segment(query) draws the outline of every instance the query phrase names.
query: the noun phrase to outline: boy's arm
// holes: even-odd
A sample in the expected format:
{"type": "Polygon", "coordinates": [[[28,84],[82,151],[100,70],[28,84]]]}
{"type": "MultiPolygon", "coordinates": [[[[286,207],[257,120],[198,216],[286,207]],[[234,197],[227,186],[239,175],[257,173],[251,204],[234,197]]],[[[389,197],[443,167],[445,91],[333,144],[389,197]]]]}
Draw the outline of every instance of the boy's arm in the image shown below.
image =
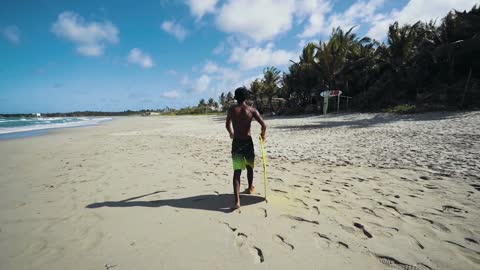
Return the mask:
{"type": "Polygon", "coordinates": [[[264,121],[259,112],[255,109],[254,108],[253,116],[256,120],[261,126],[261,136],[264,141],[265,141],[265,135],[267,126],[266,125],[264,121]]]}
{"type": "Polygon", "coordinates": [[[231,110],[229,109],[227,113],[226,124],[226,128],[229,133],[231,139],[233,139],[233,136],[234,134],[232,130],[231,123],[231,115],[230,117],[231,110]]]}

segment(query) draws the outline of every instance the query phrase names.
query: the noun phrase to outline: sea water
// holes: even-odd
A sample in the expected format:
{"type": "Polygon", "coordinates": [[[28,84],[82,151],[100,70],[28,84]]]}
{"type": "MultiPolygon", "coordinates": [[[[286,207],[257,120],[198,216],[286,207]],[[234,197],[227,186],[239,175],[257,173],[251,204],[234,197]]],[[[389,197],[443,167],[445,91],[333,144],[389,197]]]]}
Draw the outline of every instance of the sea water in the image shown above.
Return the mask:
{"type": "Polygon", "coordinates": [[[112,118],[88,117],[38,117],[26,118],[22,117],[2,118],[0,116],[0,138],[9,138],[29,136],[40,134],[48,129],[72,127],[91,125],[95,125],[107,121],[112,120],[112,118]]]}

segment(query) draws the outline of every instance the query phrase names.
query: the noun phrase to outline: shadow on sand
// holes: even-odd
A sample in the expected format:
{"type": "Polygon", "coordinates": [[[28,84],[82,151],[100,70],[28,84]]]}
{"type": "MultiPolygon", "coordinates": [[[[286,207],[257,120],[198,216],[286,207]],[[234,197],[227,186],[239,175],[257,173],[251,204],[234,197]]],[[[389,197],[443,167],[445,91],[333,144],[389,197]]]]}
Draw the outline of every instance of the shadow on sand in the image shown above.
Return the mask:
{"type": "Polygon", "coordinates": [[[438,113],[434,113],[414,114],[408,115],[386,114],[377,114],[370,118],[356,119],[356,115],[348,116],[350,115],[340,115],[318,116],[318,118],[323,120],[317,124],[289,125],[276,126],[275,129],[296,130],[301,130],[320,129],[340,127],[355,128],[365,128],[402,121],[433,121],[456,118],[461,118],[465,114],[457,113],[444,113],[440,112],[438,113]],[[329,121],[326,119],[334,119],[340,116],[344,118],[342,120],[334,121],[329,121]]]}
{"type": "MultiPolygon", "coordinates": [[[[157,207],[168,206],[177,208],[181,208],[203,210],[216,211],[226,213],[232,212],[233,196],[232,194],[206,195],[201,195],[183,198],[146,201],[135,201],[133,200],[166,191],[157,191],[155,192],[134,197],[119,201],[110,201],[94,203],[87,205],[86,208],[115,207],[157,207]]],[[[263,197],[252,195],[241,195],[240,199],[242,206],[246,206],[256,204],[265,201],[263,197]]]]}

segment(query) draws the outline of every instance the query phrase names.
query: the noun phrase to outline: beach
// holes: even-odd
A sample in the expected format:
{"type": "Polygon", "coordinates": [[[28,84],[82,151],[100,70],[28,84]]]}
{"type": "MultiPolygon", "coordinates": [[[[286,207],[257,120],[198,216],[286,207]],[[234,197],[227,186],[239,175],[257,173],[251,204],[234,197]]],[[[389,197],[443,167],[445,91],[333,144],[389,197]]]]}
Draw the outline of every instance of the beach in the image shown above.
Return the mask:
{"type": "MultiPolygon", "coordinates": [[[[268,163],[268,202],[264,201],[263,173],[258,137],[260,130],[258,123],[251,123],[256,153],[254,183],[257,192],[253,195],[241,195],[241,209],[232,212],[229,208],[233,204],[232,185],[231,142],[225,127],[225,116],[182,116],[120,117],[97,126],[53,130],[39,136],[0,141],[0,269],[323,269],[480,269],[480,112],[443,113],[439,112],[412,115],[360,114],[267,118],[266,148],[268,163]]],[[[242,191],[247,185],[245,170],[242,175],[242,191]]]]}

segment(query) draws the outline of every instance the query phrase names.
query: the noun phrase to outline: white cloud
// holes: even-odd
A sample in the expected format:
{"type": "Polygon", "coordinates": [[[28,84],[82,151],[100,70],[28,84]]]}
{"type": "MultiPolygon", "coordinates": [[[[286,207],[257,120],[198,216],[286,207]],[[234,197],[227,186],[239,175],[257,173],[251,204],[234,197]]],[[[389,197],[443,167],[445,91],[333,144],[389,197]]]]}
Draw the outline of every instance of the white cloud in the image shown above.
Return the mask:
{"type": "Polygon", "coordinates": [[[298,44],[299,48],[302,48],[303,49],[307,43],[305,43],[307,42],[303,39],[299,41],[298,44]]]}
{"type": "Polygon", "coordinates": [[[97,56],[102,55],[107,43],[114,44],[118,43],[118,29],[110,21],[98,22],[87,22],[79,15],[73,12],[66,11],[61,13],[51,27],[51,31],[58,36],[66,39],[74,43],[77,47],[77,52],[87,56],[97,56]]]}
{"type": "Polygon", "coordinates": [[[0,30],[1,33],[5,39],[13,44],[19,44],[20,42],[20,31],[18,27],[14,25],[9,25],[0,30]]]}
{"type": "Polygon", "coordinates": [[[322,3],[323,6],[311,14],[309,18],[308,23],[300,37],[311,37],[318,34],[325,35],[329,35],[334,28],[340,27],[345,30],[347,30],[352,27],[371,22],[376,14],[377,10],[384,4],[384,0],[357,0],[343,12],[327,15],[332,9],[331,4],[327,2],[322,3]]]}
{"type": "Polygon", "coordinates": [[[470,10],[475,4],[479,4],[478,0],[435,0],[434,3],[422,0],[411,0],[400,10],[392,10],[391,12],[383,14],[376,14],[372,21],[372,26],[366,35],[377,39],[381,39],[385,38],[388,30],[388,26],[396,21],[400,24],[414,23],[418,21],[426,21],[435,20],[440,24],[440,19],[446,16],[448,12],[454,9],[462,11],[465,10],[470,10]]]}
{"type": "Polygon", "coordinates": [[[242,86],[247,86],[245,87],[249,88],[251,83],[252,82],[257,79],[261,79],[265,76],[262,74],[256,74],[258,75],[251,76],[247,78],[245,78],[236,83],[234,87],[235,88],[242,86]]]}
{"type": "Polygon", "coordinates": [[[150,56],[139,49],[135,48],[130,51],[130,52],[127,58],[128,62],[135,64],[137,64],[144,68],[150,68],[154,66],[154,63],[150,56]]]}
{"type": "Polygon", "coordinates": [[[300,15],[308,16],[308,20],[303,31],[299,36],[302,38],[308,38],[317,35],[329,36],[333,28],[340,27],[345,30],[355,26],[359,26],[354,30],[358,31],[362,26],[366,26],[368,30],[367,36],[377,39],[382,39],[386,37],[389,25],[397,21],[401,24],[412,23],[419,21],[426,21],[438,19],[437,22],[447,14],[451,10],[455,8],[460,10],[469,9],[475,4],[478,4],[478,0],[436,0],[434,4],[430,2],[422,0],[409,0],[407,4],[400,10],[393,10],[386,13],[379,13],[380,8],[384,5],[385,0],[357,0],[345,10],[342,12],[333,12],[331,3],[326,0],[306,0],[299,3],[297,7],[297,14],[300,15]]]}
{"type": "Polygon", "coordinates": [[[215,63],[211,61],[207,61],[203,68],[203,71],[206,73],[214,73],[218,71],[219,71],[219,66],[215,63]]]}
{"type": "Polygon", "coordinates": [[[179,98],[181,96],[179,92],[175,90],[171,91],[170,91],[162,93],[162,96],[168,98],[179,98]]]}
{"type": "Polygon", "coordinates": [[[88,56],[97,56],[102,54],[103,52],[103,46],[97,45],[98,44],[94,44],[90,45],[85,45],[77,47],[77,51],[81,54],[88,56]]]}
{"type": "Polygon", "coordinates": [[[230,0],[225,3],[221,7],[216,18],[216,24],[223,31],[231,33],[240,33],[250,37],[257,41],[271,40],[278,35],[286,32],[290,30],[295,9],[295,0],[290,0],[230,0]]]}
{"type": "Polygon", "coordinates": [[[253,69],[258,67],[277,66],[282,66],[288,64],[289,61],[298,58],[298,52],[282,50],[283,49],[275,50],[273,43],[268,43],[264,48],[260,47],[242,48],[234,47],[229,60],[231,62],[239,64],[240,68],[245,69],[253,69]]]}
{"type": "Polygon", "coordinates": [[[218,1],[219,0],[187,0],[187,4],[190,8],[190,10],[191,14],[197,17],[197,20],[201,19],[206,13],[211,13],[215,12],[215,7],[218,1]]]}
{"type": "Polygon", "coordinates": [[[199,92],[203,92],[207,90],[210,84],[211,80],[211,78],[207,75],[203,74],[197,81],[196,80],[195,87],[194,91],[195,90],[199,92]]]}
{"type": "Polygon", "coordinates": [[[177,75],[177,71],[173,69],[171,69],[167,71],[168,76],[169,75],[176,76],[177,75]]]}
{"type": "MultiPolygon", "coordinates": [[[[258,42],[268,40],[272,40],[280,34],[288,32],[292,26],[292,21],[296,18],[297,23],[302,24],[305,18],[309,18],[304,31],[301,37],[310,37],[318,33],[326,26],[325,20],[326,14],[330,12],[332,7],[331,0],[227,0],[219,9],[217,13],[216,22],[219,29],[226,32],[246,35],[258,42]]],[[[372,2],[377,0],[371,0],[372,2]]]]}
{"type": "Polygon", "coordinates": [[[216,54],[217,55],[222,53],[225,49],[225,44],[224,42],[220,42],[213,50],[213,54],[216,54]]]}
{"type": "Polygon", "coordinates": [[[171,34],[177,38],[178,40],[183,41],[185,38],[187,34],[187,30],[181,25],[172,21],[164,21],[161,25],[162,30],[163,30],[168,33],[171,34]]]}

